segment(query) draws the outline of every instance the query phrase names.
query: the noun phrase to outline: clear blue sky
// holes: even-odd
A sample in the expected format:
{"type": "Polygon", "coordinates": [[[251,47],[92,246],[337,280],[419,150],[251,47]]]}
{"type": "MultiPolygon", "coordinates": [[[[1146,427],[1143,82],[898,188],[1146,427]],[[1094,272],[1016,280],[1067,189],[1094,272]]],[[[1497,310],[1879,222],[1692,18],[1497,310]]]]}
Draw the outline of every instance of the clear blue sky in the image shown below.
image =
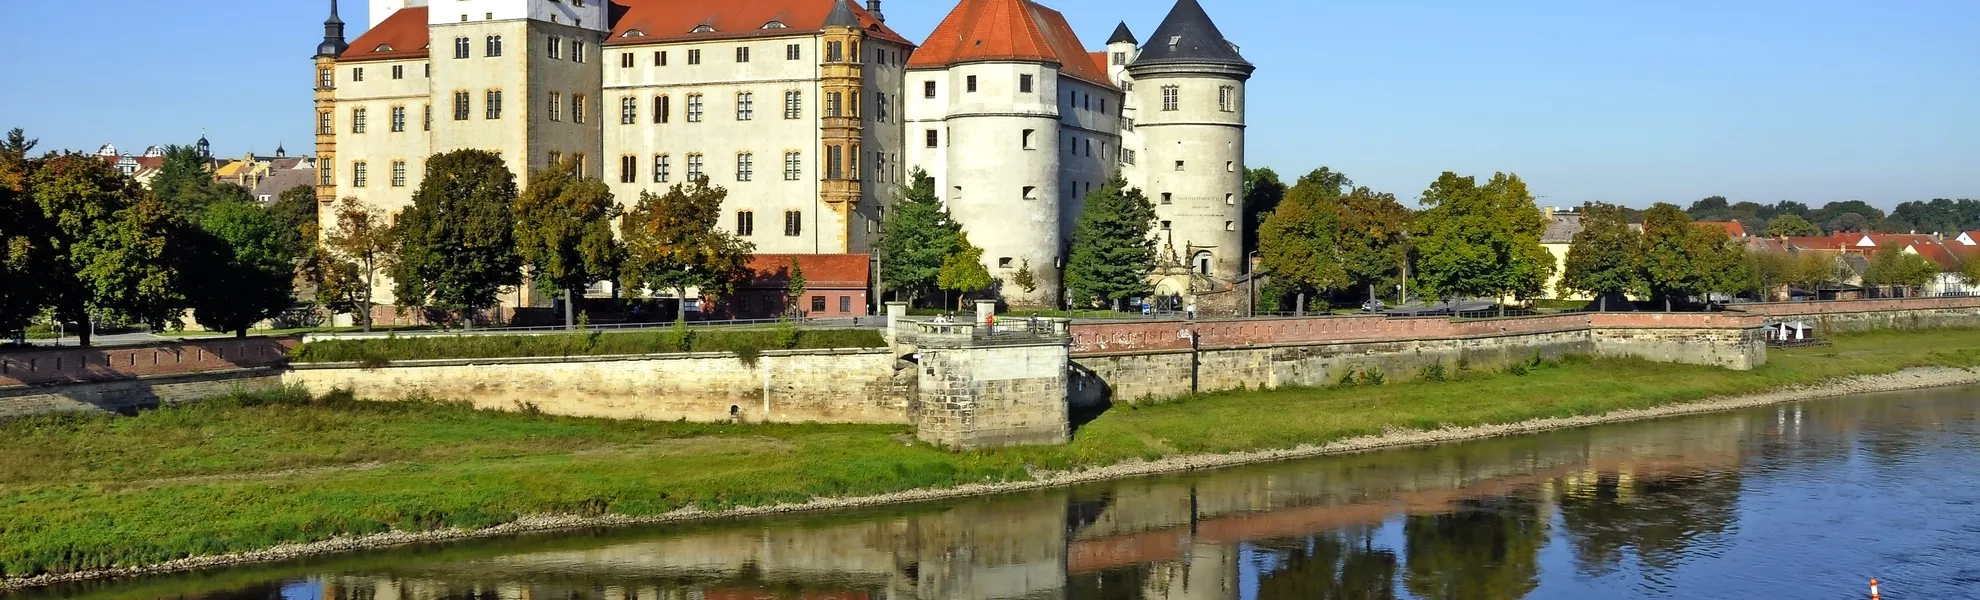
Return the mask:
{"type": "MultiPolygon", "coordinates": [[[[1683,204],[1711,194],[1764,202],[1792,199],[1814,204],[1858,198],[1886,208],[1905,200],[1980,196],[1980,1],[1972,0],[1666,0],[1654,2],[1415,0],[1202,0],[1224,31],[1260,67],[1250,87],[1249,164],[1274,168],[1288,178],[1326,164],[1362,183],[1412,200],[1440,172],[1519,172],[1546,205],[1602,200],[1641,206],[1661,200],[1683,204]]],[[[89,3],[0,0],[0,127],[24,126],[47,147],[92,150],[106,141],[131,150],[153,143],[188,143],[206,131],[220,155],[270,151],[281,142],[293,152],[310,152],[310,60],[325,12],[321,0],[272,0],[225,3],[147,0],[97,0],[89,3]]],[[[1169,0],[1055,0],[1090,48],[1099,46],[1120,19],[1145,37],[1168,10],[1169,0]]],[[[890,23],[915,40],[925,36],[953,5],[949,0],[886,0],[890,23]]],[[[363,2],[346,0],[345,19],[363,29],[363,2]]]]}

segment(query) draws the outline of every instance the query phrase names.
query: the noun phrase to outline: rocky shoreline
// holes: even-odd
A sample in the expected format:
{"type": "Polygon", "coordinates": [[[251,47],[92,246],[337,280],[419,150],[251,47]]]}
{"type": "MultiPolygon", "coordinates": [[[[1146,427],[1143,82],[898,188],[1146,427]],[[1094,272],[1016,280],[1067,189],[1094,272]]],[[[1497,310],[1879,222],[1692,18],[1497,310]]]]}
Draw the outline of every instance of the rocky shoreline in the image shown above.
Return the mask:
{"type": "Polygon", "coordinates": [[[1980,370],[1934,367],[1908,369],[1893,374],[1853,377],[1817,385],[1744,396],[1709,399],[1648,409],[1618,411],[1596,416],[1541,419],[1508,424],[1420,431],[1402,431],[1289,449],[1173,457],[1150,461],[1136,461],[1076,471],[1034,473],[1031,481],[965,485],[951,488],[913,490],[863,497],[817,499],[802,503],[712,511],[685,509],[662,515],[640,517],[553,515],[528,516],[506,524],[474,530],[450,529],[416,532],[394,532],[278,546],[255,551],[181,559],[157,564],[0,580],[0,591],[84,580],[118,578],[279,561],[319,555],[388,548],[403,545],[584,528],[671,523],[703,519],[743,517],[796,512],[832,510],[987,495],[1124,478],[1477,439],[1517,435],[1596,425],[1738,409],[1846,395],[1980,384],[1980,370]]]}

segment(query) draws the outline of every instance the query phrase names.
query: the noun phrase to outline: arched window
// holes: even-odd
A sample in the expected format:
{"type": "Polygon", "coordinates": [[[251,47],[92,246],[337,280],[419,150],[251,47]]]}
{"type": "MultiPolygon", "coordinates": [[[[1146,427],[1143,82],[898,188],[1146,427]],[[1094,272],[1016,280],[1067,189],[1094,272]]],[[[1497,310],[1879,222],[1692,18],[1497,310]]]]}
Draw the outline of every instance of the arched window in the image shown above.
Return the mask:
{"type": "Polygon", "coordinates": [[[502,36],[498,35],[489,35],[486,41],[486,56],[491,57],[498,57],[502,55],[502,36]]]}

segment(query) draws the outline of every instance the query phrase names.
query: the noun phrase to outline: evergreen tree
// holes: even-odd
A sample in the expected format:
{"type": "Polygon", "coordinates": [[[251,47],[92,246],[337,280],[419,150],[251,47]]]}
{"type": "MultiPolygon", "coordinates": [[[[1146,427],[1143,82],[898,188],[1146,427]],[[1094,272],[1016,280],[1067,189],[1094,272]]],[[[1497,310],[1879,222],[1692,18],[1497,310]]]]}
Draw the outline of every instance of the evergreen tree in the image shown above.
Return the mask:
{"type": "Polygon", "coordinates": [[[1035,273],[1032,270],[1028,259],[1021,259],[1021,266],[1013,276],[1012,283],[1029,295],[1036,291],[1038,284],[1035,273]]]}
{"type": "Polygon", "coordinates": [[[623,233],[627,251],[622,275],[629,289],[671,289],[682,299],[676,319],[684,322],[687,288],[698,288],[705,300],[725,296],[747,272],[747,263],[754,250],[753,245],[719,229],[717,225],[727,190],[713,186],[704,177],[691,183],[673,185],[665,195],[642,193],[637,205],[626,214],[623,233]]]}
{"type": "Polygon", "coordinates": [[[1424,192],[1422,203],[1431,208],[1418,215],[1412,238],[1417,250],[1418,266],[1414,275],[1425,295],[1447,299],[1480,298],[1528,298],[1541,294],[1555,267],[1555,259],[1539,243],[1546,222],[1522,180],[1515,175],[1498,173],[1484,186],[1476,185],[1475,179],[1446,172],[1424,192]]]}
{"type": "Polygon", "coordinates": [[[462,313],[466,326],[472,327],[475,312],[494,306],[501,287],[518,285],[521,280],[521,260],[513,240],[512,208],[518,195],[514,176],[496,154],[480,150],[463,150],[431,156],[427,164],[427,171],[411,205],[401,215],[395,234],[398,244],[394,272],[398,302],[403,306],[430,306],[462,313]]]}
{"type": "Polygon", "coordinates": [[[1089,192],[1072,233],[1069,258],[1066,264],[1065,283],[1075,301],[1085,306],[1098,302],[1115,305],[1123,298],[1144,294],[1149,290],[1149,274],[1154,265],[1156,240],[1150,233],[1156,219],[1155,207],[1140,190],[1129,188],[1124,178],[1117,173],[1100,187],[1089,192]]]}
{"type": "Polygon", "coordinates": [[[1577,291],[1597,295],[1599,310],[1607,310],[1607,297],[1640,291],[1644,284],[1638,253],[1641,244],[1638,233],[1630,227],[1623,208],[1605,203],[1593,202],[1584,205],[1581,218],[1582,229],[1573,236],[1562,277],[1558,284],[1560,294],[1565,296],[1577,291]]]}
{"type": "Polygon", "coordinates": [[[945,290],[958,292],[958,311],[971,292],[984,290],[993,283],[987,269],[982,263],[983,250],[969,242],[966,233],[960,233],[956,238],[954,251],[944,259],[938,278],[938,286],[945,290]]]}
{"type": "Polygon", "coordinates": [[[936,194],[933,178],[917,167],[910,175],[911,184],[901,192],[900,197],[894,204],[884,225],[884,233],[876,246],[882,257],[881,278],[886,287],[898,294],[906,294],[910,303],[935,293],[943,261],[951,254],[961,229],[951,218],[936,194]]]}
{"type": "Polygon", "coordinates": [[[243,337],[255,323],[278,316],[293,305],[297,233],[275,219],[267,210],[254,203],[229,201],[208,206],[193,237],[197,246],[189,255],[198,259],[185,270],[190,283],[185,292],[201,325],[243,337]]]}
{"type": "Polygon", "coordinates": [[[573,305],[579,296],[578,291],[597,281],[608,280],[616,276],[623,253],[611,224],[622,215],[608,186],[598,179],[580,177],[574,163],[568,162],[535,174],[530,184],[518,197],[514,206],[515,236],[521,258],[534,279],[550,283],[563,292],[565,299],[565,322],[567,329],[576,329],[573,305]]]}

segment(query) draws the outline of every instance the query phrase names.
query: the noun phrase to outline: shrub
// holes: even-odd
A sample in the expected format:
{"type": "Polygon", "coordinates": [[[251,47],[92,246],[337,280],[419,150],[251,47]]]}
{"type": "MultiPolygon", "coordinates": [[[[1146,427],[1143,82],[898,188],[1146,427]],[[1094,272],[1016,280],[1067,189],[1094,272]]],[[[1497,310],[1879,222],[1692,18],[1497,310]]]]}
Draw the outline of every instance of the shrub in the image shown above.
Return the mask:
{"type": "Polygon", "coordinates": [[[1441,361],[1439,361],[1425,368],[1420,374],[1419,378],[1426,381],[1439,382],[1447,381],[1449,376],[1445,367],[1441,361]]]}
{"type": "Polygon", "coordinates": [[[1358,381],[1359,385],[1378,386],[1384,384],[1386,379],[1378,367],[1369,367],[1360,374],[1358,381]]]}
{"type": "Polygon", "coordinates": [[[757,366],[761,355],[761,350],[757,347],[746,343],[736,347],[734,351],[739,361],[746,367],[753,368],[757,366]]]}

